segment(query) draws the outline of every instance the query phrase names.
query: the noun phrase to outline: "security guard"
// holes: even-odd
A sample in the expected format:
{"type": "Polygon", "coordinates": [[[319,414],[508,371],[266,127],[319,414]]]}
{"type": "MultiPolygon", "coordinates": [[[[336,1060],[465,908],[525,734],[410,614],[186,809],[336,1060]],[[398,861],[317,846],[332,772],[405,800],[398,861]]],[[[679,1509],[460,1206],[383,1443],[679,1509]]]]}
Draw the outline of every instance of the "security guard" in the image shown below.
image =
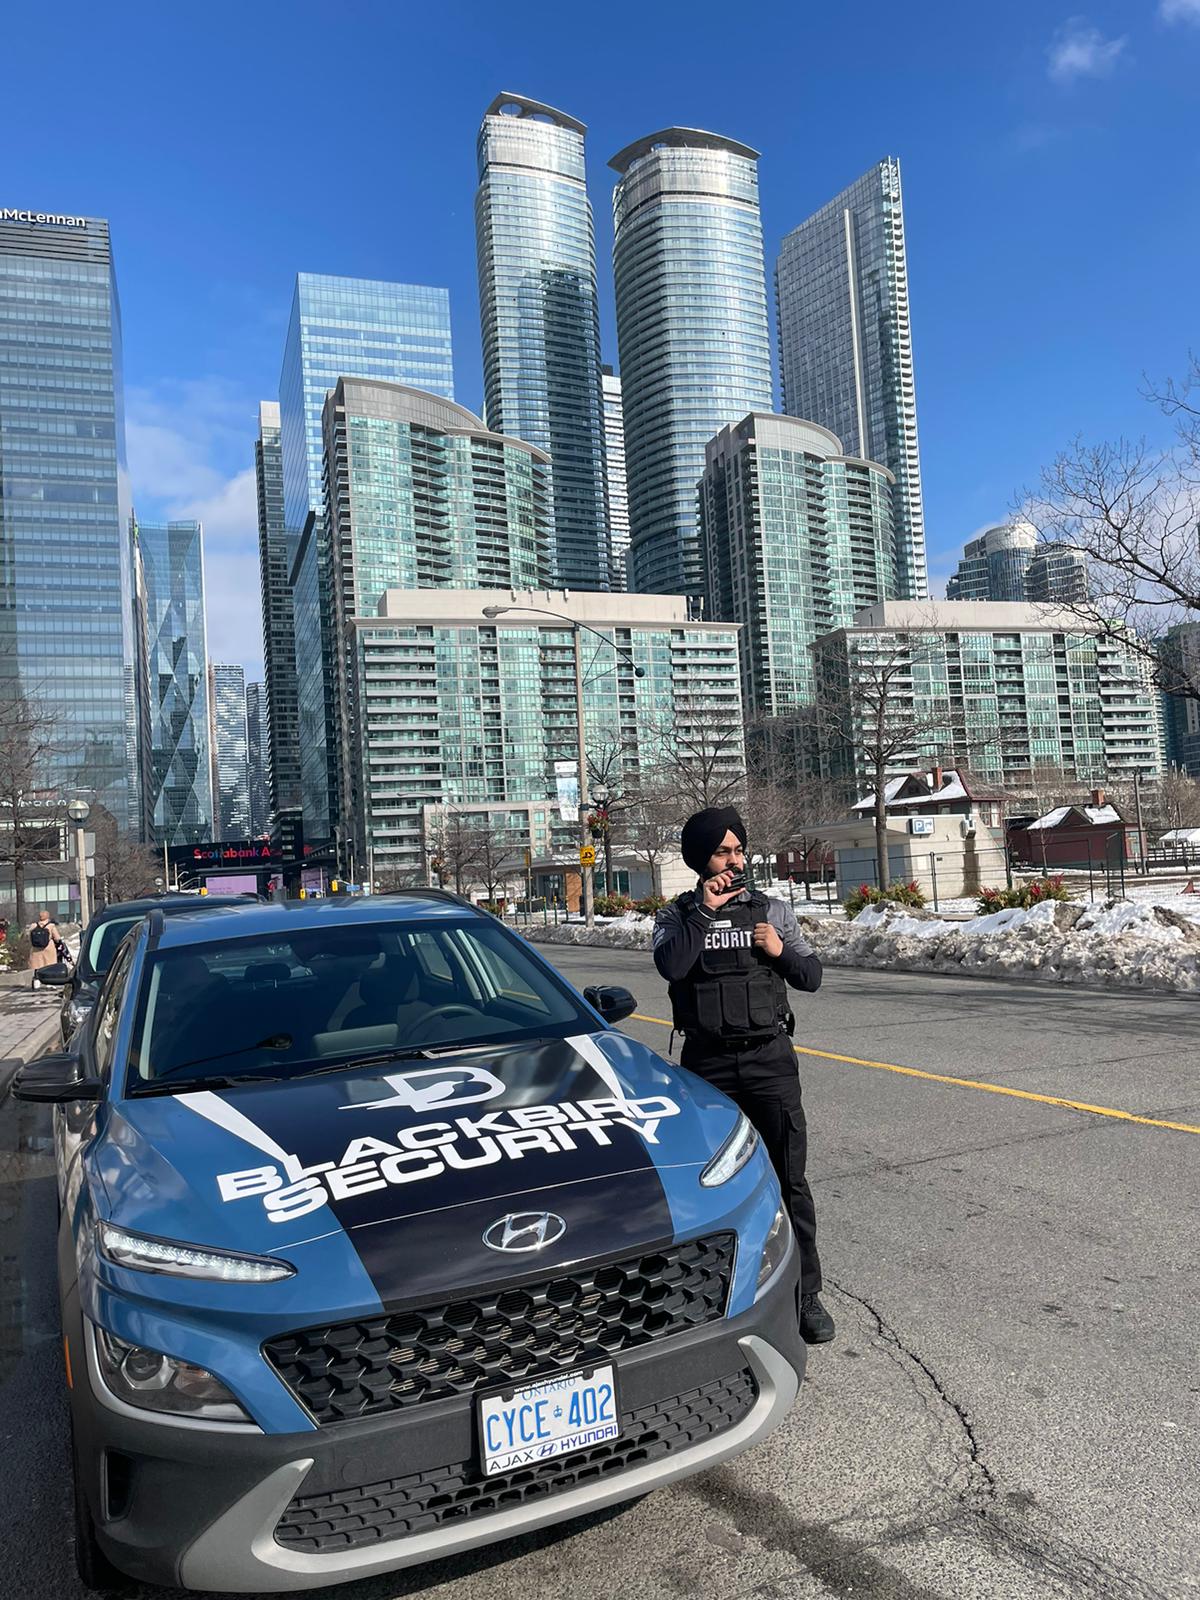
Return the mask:
{"type": "Polygon", "coordinates": [[[834,1321],[819,1299],[822,1280],[816,1241],[815,1207],[806,1176],[807,1135],[796,1059],[789,1038],[793,1022],[786,988],[817,991],[822,979],[821,962],[803,937],[791,911],[779,901],[745,889],[746,827],[734,807],[711,808],[691,816],[682,829],[681,856],[700,878],[698,886],[662,909],[656,919],[652,948],[657,969],[668,982],[675,1028],[685,1036],[680,1063],[730,1096],[757,1129],[776,1171],[797,1240],[801,1261],[800,1330],[807,1343],[822,1343],[834,1338],[834,1321]]]}

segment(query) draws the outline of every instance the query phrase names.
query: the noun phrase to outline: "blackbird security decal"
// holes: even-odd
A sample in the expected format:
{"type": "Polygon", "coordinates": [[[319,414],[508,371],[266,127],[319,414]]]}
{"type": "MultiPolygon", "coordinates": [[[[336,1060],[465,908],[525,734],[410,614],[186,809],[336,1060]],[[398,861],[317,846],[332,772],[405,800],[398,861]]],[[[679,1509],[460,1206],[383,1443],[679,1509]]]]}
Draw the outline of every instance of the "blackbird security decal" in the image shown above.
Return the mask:
{"type": "MultiPolygon", "coordinates": [[[[280,1222],[305,1215],[332,1201],[436,1177],[449,1170],[464,1170],[523,1158],[527,1153],[556,1154],[577,1150],[581,1143],[612,1144],[610,1130],[625,1129],[656,1146],[660,1121],[680,1113],[679,1104],[664,1095],[633,1099],[609,1098],[517,1107],[400,1128],[393,1141],[369,1135],[352,1139],[338,1159],[305,1166],[297,1157],[288,1154],[237,1113],[238,1128],[209,1108],[202,1111],[276,1157],[276,1163],[218,1175],[216,1182],[223,1202],[259,1196],[270,1220],[280,1222]]],[[[466,1093],[462,1099],[487,1099],[490,1095],[466,1093]]],[[[444,1087],[447,1081],[444,1070],[438,1074],[444,1087]]]]}

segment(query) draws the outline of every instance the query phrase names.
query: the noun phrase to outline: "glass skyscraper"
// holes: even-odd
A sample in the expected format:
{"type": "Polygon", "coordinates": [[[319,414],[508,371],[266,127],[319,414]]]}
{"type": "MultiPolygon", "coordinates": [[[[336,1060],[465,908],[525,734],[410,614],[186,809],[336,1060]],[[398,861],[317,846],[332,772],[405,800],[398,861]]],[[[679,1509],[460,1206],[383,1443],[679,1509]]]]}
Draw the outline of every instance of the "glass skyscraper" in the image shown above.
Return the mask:
{"type": "Polygon", "coordinates": [[[552,456],[557,583],[574,588],[605,589],[611,585],[605,505],[604,430],[593,217],[585,183],[584,124],[553,108],[521,96],[501,94],[486,111],[478,138],[478,186],[475,209],[487,427],[535,445],[552,456]]]}
{"type": "Polygon", "coordinates": [[[630,536],[627,477],[621,380],[609,365],[602,368],[609,544],[611,571],[611,587],[615,592],[628,590],[628,555],[630,536]]]}
{"type": "Polygon", "coordinates": [[[238,664],[214,663],[209,666],[209,693],[214,821],[215,837],[227,840],[242,840],[251,836],[245,670],[238,664]]]}
{"type": "MultiPolygon", "coordinates": [[[[353,619],[374,616],[388,590],[547,588],[554,563],[549,459],[527,442],[490,433],[479,418],[453,402],[400,385],[343,378],[328,397],[325,408],[326,518],[332,559],[333,635],[338,644],[334,747],[341,753],[355,744],[357,719],[353,672],[347,661],[353,619]]],[[[353,772],[339,760],[337,821],[354,815],[353,772]]]]}
{"type": "Polygon", "coordinates": [[[262,682],[252,682],[246,685],[246,716],[249,789],[250,833],[253,838],[267,832],[271,809],[267,777],[269,747],[266,685],[262,682]]]}
{"type": "Polygon", "coordinates": [[[898,596],[917,599],[928,594],[928,584],[900,169],[899,161],[889,156],[784,238],[775,271],[784,412],[829,427],[843,442],[846,453],[887,465],[895,477],[898,596]]]}
{"type": "Polygon", "coordinates": [[[191,844],[211,839],[213,826],[204,573],[202,530],[198,522],[172,522],[165,524],[137,523],[134,535],[145,607],[146,664],[149,689],[149,734],[153,841],[170,845],[191,844]]]}
{"type": "Polygon", "coordinates": [[[844,456],[839,440],[827,430],[792,417],[753,414],[711,440],[699,495],[707,588],[707,614],[713,621],[738,622],[743,701],[748,716],[773,717],[816,702],[812,647],[817,637],[851,623],[856,612],[884,599],[894,591],[893,475],[881,465],[844,456]]]}
{"type": "Polygon", "coordinates": [[[632,143],[609,163],[621,176],[614,193],[614,269],[630,522],[630,585],[637,591],[701,595],[704,588],[696,519],[696,495],[708,441],[723,427],[754,410],[772,410],[772,381],[756,151],[731,139],[692,129],[671,128],[632,143]]]}
{"type": "MultiPolygon", "coordinates": [[[[374,378],[412,385],[452,399],[453,370],[448,291],[442,288],[301,273],[297,277],[280,381],[280,414],[285,526],[288,538],[296,540],[296,557],[309,514],[314,514],[317,609],[309,615],[301,615],[299,597],[293,593],[297,662],[297,698],[304,698],[309,715],[300,717],[301,739],[316,739],[329,768],[328,814],[336,793],[336,752],[327,751],[326,730],[333,726],[334,656],[331,628],[329,553],[322,526],[322,412],[327,394],[342,375],[374,378]],[[315,653],[301,648],[298,635],[315,627],[321,631],[315,658],[323,675],[323,699],[299,681],[301,655],[311,664],[315,653]],[[319,726],[313,720],[319,702],[325,707],[319,726]]],[[[308,778],[302,776],[307,821],[310,799],[308,778]]],[[[301,745],[301,762],[317,759],[301,745]]]]}
{"type": "Polygon", "coordinates": [[[139,831],[141,801],[136,782],[136,743],[128,734],[137,706],[129,489],[125,463],[120,318],[107,221],[103,219],[24,211],[0,212],[0,696],[21,695],[56,716],[55,753],[38,783],[99,799],[123,827],[139,831]]]}
{"type": "Polygon", "coordinates": [[[300,764],[293,601],[289,578],[299,538],[288,532],[284,515],[279,402],[263,401],[259,409],[259,432],[255,451],[258,516],[261,597],[264,637],[266,769],[269,784],[271,809],[300,804],[300,764]]]}

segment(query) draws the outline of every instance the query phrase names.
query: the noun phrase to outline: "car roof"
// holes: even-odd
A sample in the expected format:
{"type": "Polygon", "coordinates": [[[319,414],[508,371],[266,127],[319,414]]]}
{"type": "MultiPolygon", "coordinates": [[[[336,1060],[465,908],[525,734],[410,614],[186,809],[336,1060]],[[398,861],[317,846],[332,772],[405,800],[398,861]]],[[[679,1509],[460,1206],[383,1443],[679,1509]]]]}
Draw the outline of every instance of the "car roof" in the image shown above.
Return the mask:
{"type": "Polygon", "coordinates": [[[392,924],[399,922],[461,921],[465,917],[475,920],[489,916],[461,897],[439,889],[423,888],[371,896],[341,897],[205,907],[203,911],[165,923],[156,941],[157,948],[164,949],[224,942],[227,938],[285,936],[296,932],[338,927],[392,924]]]}
{"type": "Polygon", "coordinates": [[[119,917],[140,918],[156,908],[170,915],[182,912],[191,912],[206,905],[235,907],[252,905],[258,902],[246,896],[224,895],[206,897],[180,894],[174,895],[144,897],[109,903],[91,919],[93,924],[119,917]]]}

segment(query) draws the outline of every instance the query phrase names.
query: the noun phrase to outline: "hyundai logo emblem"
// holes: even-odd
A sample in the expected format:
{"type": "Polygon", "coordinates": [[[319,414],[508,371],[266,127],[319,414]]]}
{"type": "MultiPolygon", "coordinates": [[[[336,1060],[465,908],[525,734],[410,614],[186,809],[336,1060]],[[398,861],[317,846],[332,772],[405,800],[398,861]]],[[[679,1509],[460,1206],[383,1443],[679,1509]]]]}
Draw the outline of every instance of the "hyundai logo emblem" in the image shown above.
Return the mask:
{"type": "Polygon", "coordinates": [[[484,1244],[490,1249],[508,1252],[533,1252],[557,1241],[566,1232],[566,1223],[560,1216],[550,1213],[523,1212],[507,1214],[488,1227],[482,1236],[484,1244]]]}

